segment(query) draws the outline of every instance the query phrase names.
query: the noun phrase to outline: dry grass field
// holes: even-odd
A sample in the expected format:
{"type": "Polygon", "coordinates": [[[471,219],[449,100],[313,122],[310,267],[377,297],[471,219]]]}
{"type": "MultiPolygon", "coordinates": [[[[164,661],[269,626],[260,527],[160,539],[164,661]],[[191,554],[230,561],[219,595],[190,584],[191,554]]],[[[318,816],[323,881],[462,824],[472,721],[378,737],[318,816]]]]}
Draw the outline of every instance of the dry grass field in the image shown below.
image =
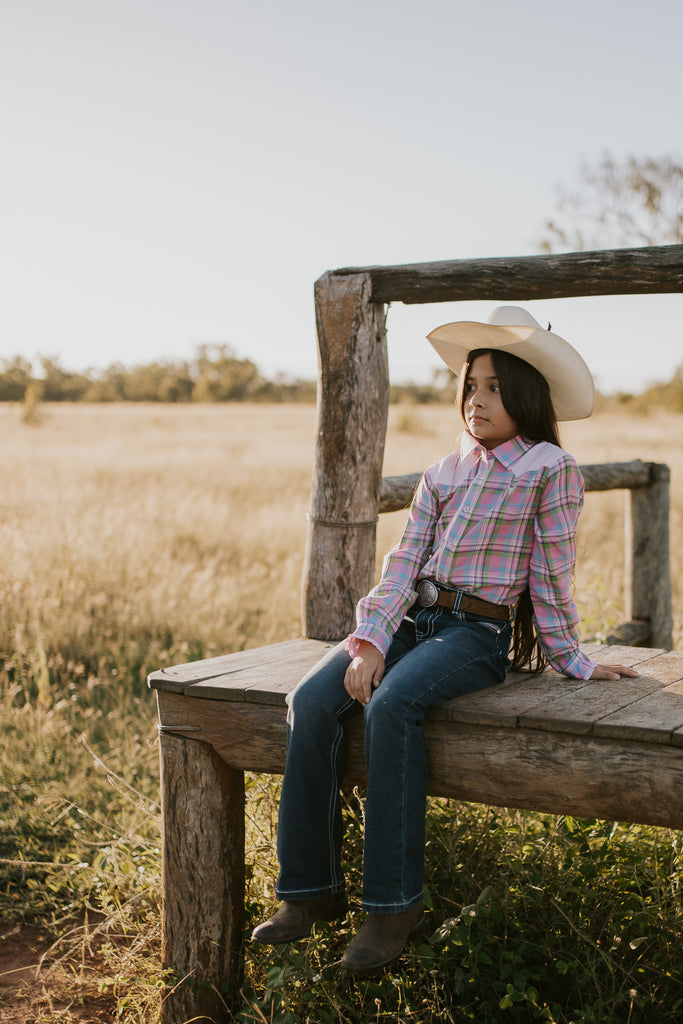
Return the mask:
{"type": "MultiPolygon", "coordinates": [[[[159,1001],[158,928],[158,783],[154,702],[144,683],[148,671],[167,664],[288,639],[300,633],[299,597],[313,450],[314,408],[302,405],[60,405],[40,407],[39,422],[25,423],[16,405],[0,405],[3,479],[0,504],[0,1014],[2,1024],[95,1022],[154,1024],[159,1001]],[[37,956],[49,952],[36,975],[37,956]]],[[[680,950],[678,840],[655,830],[593,831],[559,821],[449,808],[445,832],[467,852],[444,857],[458,876],[434,885],[474,903],[484,878],[493,878],[507,855],[513,872],[533,872],[503,887],[479,941],[490,942],[529,908],[528,892],[552,888],[576,924],[568,931],[552,904],[543,935],[550,949],[576,936],[578,953],[550,954],[549,992],[558,970],[576,972],[565,991],[591,1005],[581,1021],[676,1020],[661,1013],[679,993],[670,967],[680,950]],[[593,921],[577,894],[618,880],[622,871],[625,887],[600,899],[606,918],[593,921]],[[596,948],[622,928],[625,944],[595,958],[584,940],[590,931],[596,948]],[[631,1016],[637,987],[655,1016],[631,1016]],[[541,859],[521,856],[517,842],[546,852],[541,859]],[[652,863],[656,879],[640,879],[652,863]]],[[[294,1022],[299,977],[307,977],[322,1020],[449,1020],[435,971],[418,964],[405,982],[393,977],[366,995],[368,1010],[356,1010],[359,991],[348,989],[345,1012],[330,1009],[344,993],[335,987],[314,993],[310,963],[290,962],[285,972],[276,963],[252,964],[241,1020],[294,1022]],[[406,1007],[424,980],[423,1002],[432,1008],[421,1017],[406,1007]]],[[[682,547],[683,529],[683,416],[600,416],[564,427],[563,442],[581,463],[640,459],[668,463],[672,471],[671,538],[676,648],[683,647],[682,547]]],[[[576,591],[584,638],[603,636],[623,619],[623,493],[588,494],[580,531],[576,591]]],[[[396,406],[391,409],[385,464],[387,475],[414,472],[447,453],[460,430],[452,407],[396,406]]],[[[251,788],[253,857],[272,873],[273,794],[251,788]]],[[[559,1010],[534,1004],[539,983],[529,972],[519,1013],[505,1020],[569,1021],[559,1010]]],[[[378,531],[378,561],[401,531],[403,512],[382,517],[378,531]]],[[[471,970],[476,998],[484,1001],[492,986],[480,960],[471,970]]],[[[518,955],[500,944],[487,947],[489,957],[518,955]]],[[[520,936],[519,950],[540,941],[532,930],[520,936]]],[[[262,899],[262,879],[255,880],[252,900],[262,899]]],[[[488,1023],[480,1002],[477,1020],[488,1023]]]]}
{"type": "MultiPolygon", "coordinates": [[[[14,637],[20,649],[39,652],[41,644],[76,660],[100,630],[118,643],[135,642],[146,634],[203,643],[207,651],[237,649],[296,635],[299,630],[299,591],[313,448],[313,408],[306,406],[149,406],[46,406],[40,426],[24,425],[15,405],[0,406],[0,428],[3,440],[3,483],[0,511],[2,635],[14,637]]],[[[563,443],[582,462],[645,460],[669,463],[672,471],[671,535],[677,646],[681,645],[681,540],[683,532],[683,417],[667,415],[638,418],[606,415],[564,426],[563,443]]],[[[586,635],[600,634],[619,620],[623,610],[623,493],[588,494],[580,531],[576,595],[586,635]]],[[[450,450],[460,427],[451,407],[392,407],[384,470],[391,475],[420,469],[450,450]]],[[[378,533],[378,559],[401,532],[402,513],[382,517],[378,533]]]]}

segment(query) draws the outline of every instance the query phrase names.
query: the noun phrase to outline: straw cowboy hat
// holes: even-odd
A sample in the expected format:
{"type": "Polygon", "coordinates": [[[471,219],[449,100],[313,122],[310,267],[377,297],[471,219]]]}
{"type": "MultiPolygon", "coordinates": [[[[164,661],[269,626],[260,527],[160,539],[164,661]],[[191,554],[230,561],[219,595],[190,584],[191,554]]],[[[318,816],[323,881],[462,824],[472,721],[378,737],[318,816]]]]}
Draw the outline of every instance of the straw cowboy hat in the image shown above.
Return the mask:
{"type": "Polygon", "coordinates": [[[514,306],[501,306],[493,310],[486,323],[464,321],[446,324],[435,329],[426,337],[446,364],[458,374],[471,350],[483,348],[506,351],[531,364],[542,374],[548,383],[556,419],[562,421],[586,418],[591,415],[595,402],[595,387],[590,370],[578,352],[567,341],[545,329],[524,309],[514,306]]]}

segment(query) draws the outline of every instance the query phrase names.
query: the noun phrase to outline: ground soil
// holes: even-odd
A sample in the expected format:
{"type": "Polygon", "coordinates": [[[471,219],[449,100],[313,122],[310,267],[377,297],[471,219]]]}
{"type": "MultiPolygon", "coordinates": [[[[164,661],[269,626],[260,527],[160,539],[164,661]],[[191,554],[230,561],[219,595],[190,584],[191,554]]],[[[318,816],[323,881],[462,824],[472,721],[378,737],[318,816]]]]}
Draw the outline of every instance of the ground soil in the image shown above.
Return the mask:
{"type": "Polygon", "coordinates": [[[43,931],[20,924],[0,922],[0,1024],[113,1024],[115,1017],[115,1000],[112,994],[99,992],[99,983],[104,973],[103,966],[96,949],[82,949],[79,956],[61,960],[51,941],[43,931]]]}

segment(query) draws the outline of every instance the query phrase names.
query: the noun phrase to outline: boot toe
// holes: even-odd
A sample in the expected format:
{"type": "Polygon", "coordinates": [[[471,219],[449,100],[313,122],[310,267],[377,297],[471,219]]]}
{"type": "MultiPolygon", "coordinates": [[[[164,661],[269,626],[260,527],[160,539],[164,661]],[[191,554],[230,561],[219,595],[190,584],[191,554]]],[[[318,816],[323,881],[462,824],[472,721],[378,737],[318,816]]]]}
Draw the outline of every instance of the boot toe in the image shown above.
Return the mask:
{"type": "Polygon", "coordinates": [[[350,972],[364,974],[374,972],[391,963],[399,957],[410,939],[417,937],[425,929],[424,906],[420,904],[410,910],[397,915],[385,914],[371,914],[343,954],[341,961],[342,968],[350,972]]]}
{"type": "Polygon", "coordinates": [[[295,901],[284,901],[274,915],[266,921],[254,928],[251,938],[252,942],[275,945],[281,945],[308,937],[316,920],[335,921],[344,917],[347,911],[346,896],[333,894],[307,900],[295,901]]]}

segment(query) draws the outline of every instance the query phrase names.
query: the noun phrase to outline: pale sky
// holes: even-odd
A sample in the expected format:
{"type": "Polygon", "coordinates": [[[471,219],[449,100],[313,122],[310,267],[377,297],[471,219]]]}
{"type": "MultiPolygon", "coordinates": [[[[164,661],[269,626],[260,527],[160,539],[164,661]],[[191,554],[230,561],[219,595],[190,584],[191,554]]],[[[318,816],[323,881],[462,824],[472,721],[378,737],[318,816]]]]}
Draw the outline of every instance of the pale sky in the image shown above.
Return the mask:
{"type": "MultiPolygon", "coordinates": [[[[16,354],[58,356],[68,370],[192,357],[198,343],[227,343],[267,375],[316,376],[313,282],[326,270],[340,267],[535,254],[545,221],[557,211],[558,187],[577,184],[581,162],[595,162],[604,154],[681,158],[683,4],[676,0],[574,0],[566,5],[539,0],[249,0],[0,0],[0,282],[0,360],[16,354]]],[[[683,360],[682,296],[535,301],[527,307],[582,352],[603,391],[638,390],[651,380],[667,379],[683,360]]],[[[439,362],[423,338],[437,324],[456,319],[484,319],[494,302],[391,307],[388,320],[392,380],[426,379],[439,362]]]]}

